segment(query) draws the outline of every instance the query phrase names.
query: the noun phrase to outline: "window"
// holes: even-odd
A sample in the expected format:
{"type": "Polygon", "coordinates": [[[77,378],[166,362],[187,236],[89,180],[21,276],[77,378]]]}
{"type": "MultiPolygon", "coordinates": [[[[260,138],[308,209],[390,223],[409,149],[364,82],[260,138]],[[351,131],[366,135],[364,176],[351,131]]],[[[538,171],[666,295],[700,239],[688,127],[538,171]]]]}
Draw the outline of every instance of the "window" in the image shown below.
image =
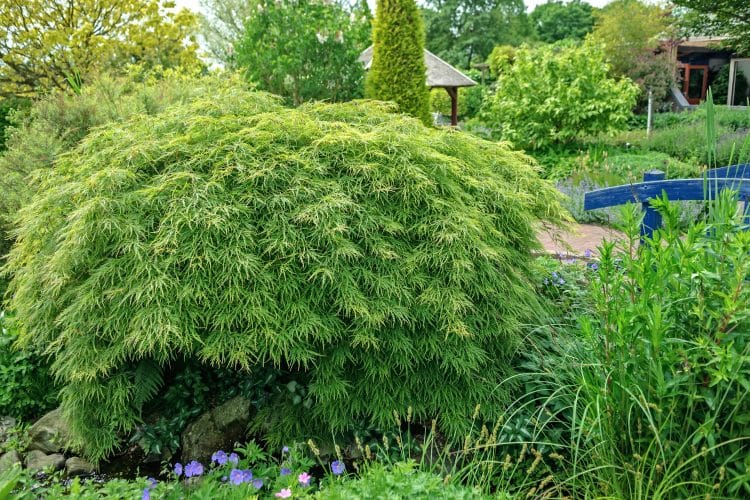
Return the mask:
{"type": "Polygon", "coordinates": [[[744,59],[732,59],[730,63],[728,105],[739,106],[747,106],[750,98],[750,58],[744,59]]]}

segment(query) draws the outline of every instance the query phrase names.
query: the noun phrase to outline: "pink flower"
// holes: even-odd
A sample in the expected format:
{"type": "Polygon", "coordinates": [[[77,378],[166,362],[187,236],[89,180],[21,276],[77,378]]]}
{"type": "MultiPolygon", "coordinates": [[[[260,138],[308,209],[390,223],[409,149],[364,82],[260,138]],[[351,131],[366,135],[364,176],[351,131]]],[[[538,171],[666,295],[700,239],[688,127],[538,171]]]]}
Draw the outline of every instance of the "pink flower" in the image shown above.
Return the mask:
{"type": "Polygon", "coordinates": [[[289,498],[293,495],[290,488],[285,488],[275,494],[275,497],[280,498],[289,498]]]}
{"type": "Polygon", "coordinates": [[[298,479],[300,485],[304,487],[308,487],[312,478],[307,472],[302,472],[304,473],[299,474],[298,479]]]}

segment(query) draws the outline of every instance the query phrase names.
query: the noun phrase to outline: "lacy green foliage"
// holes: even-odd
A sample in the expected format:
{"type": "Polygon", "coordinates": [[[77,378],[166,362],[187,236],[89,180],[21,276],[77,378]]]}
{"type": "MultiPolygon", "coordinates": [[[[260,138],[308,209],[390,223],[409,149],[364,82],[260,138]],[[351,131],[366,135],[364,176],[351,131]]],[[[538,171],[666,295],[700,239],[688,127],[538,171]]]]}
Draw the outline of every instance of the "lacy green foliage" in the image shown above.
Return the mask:
{"type": "Polygon", "coordinates": [[[31,422],[56,406],[58,401],[57,389],[50,374],[47,360],[42,356],[37,348],[20,348],[15,345],[18,335],[13,320],[4,311],[0,310],[0,415],[11,416],[26,422],[31,422]]]}
{"type": "Polygon", "coordinates": [[[426,69],[424,58],[425,33],[421,14],[413,0],[378,0],[373,27],[373,55],[371,67],[367,75],[365,85],[365,93],[368,98],[396,102],[400,111],[418,118],[426,125],[431,125],[429,90],[426,86],[426,69]]]}
{"type": "Polygon", "coordinates": [[[117,446],[117,432],[135,427],[143,404],[154,396],[163,370],[176,358],[195,357],[215,366],[248,370],[270,364],[293,372],[311,398],[310,409],[281,394],[259,413],[256,424],[274,441],[305,433],[330,435],[353,427],[357,421],[389,422],[392,410],[412,405],[421,420],[438,416],[448,435],[460,435],[476,402],[484,402],[488,416],[501,412],[506,393],[494,386],[508,374],[508,362],[524,325],[540,316],[539,301],[529,285],[529,252],[537,245],[531,223],[542,216],[556,222],[563,218],[555,189],[537,177],[531,158],[500,145],[455,132],[431,130],[381,104],[306,105],[298,109],[283,109],[274,97],[229,84],[211,89],[210,96],[172,107],[158,115],[100,127],[41,177],[39,194],[20,212],[18,238],[9,260],[13,306],[23,320],[23,341],[45,348],[63,385],[63,405],[92,459],[99,459],[117,446]]]}
{"type": "MultiPolygon", "coordinates": [[[[11,117],[11,123],[5,130],[7,135],[6,150],[0,154],[0,259],[0,264],[4,263],[5,256],[11,243],[9,220],[34,191],[35,184],[29,181],[29,174],[38,169],[46,169],[51,167],[58,155],[73,147],[94,127],[112,121],[123,120],[138,114],[155,114],[171,103],[179,102],[203,86],[192,79],[172,71],[164,71],[159,82],[145,76],[145,82],[137,83],[130,78],[115,79],[104,77],[82,86],[79,94],[55,92],[35,101],[27,112],[17,113],[11,117]]],[[[4,291],[4,284],[0,277],[0,292],[4,291]]],[[[203,84],[210,85],[211,79],[206,79],[203,84]]]]}
{"type": "Polygon", "coordinates": [[[496,93],[488,102],[482,116],[496,137],[512,141],[516,146],[531,149],[542,149],[561,144],[568,144],[587,136],[611,133],[625,126],[638,93],[638,88],[627,79],[615,80],[608,75],[608,67],[600,47],[587,43],[579,46],[571,45],[541,46],[536,48],[522,47],[515,52],[514,62],[499,74],[496,93]]]}
{"type": "Polygon", "coordinates": [[[295,105],[312,100],[345,101],[362,96],[364,68],[358,61],[359,54],[369,45],[370,21],[359,8],[348,9],[335,2],[322,2],[314,0],[259,0],[251,16],[246,19],[244,36],[236,43],[235,58],[236,66],[245,72],[250,81],[257,83],[258,88],[283,96],[295,105]]]}

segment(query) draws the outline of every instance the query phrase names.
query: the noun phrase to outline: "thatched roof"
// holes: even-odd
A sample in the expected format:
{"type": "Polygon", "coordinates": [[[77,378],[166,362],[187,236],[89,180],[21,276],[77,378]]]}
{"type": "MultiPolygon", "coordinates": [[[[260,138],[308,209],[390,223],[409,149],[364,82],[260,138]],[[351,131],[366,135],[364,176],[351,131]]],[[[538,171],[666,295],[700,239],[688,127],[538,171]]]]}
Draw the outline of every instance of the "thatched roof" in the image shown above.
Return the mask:
{"type": "MultiPolygon", "coordinates": [[[[426,81],[428,87],[468,87],[478,84],[457,69],[425,49],[425,63],[427,68],[426,81]]],[[[372,63],[373,47],[371,46],[361,53],[359,59],[364,65],[368,71],[372,63]]]]}

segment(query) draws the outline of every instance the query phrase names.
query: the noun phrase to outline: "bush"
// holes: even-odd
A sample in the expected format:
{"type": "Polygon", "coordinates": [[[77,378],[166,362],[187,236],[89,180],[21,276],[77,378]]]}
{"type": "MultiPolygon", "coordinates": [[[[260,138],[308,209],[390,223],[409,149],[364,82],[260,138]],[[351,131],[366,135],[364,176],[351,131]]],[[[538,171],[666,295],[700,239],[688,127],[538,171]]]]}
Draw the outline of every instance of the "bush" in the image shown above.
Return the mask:
{"type": "Polygon", "coordinates": [[[49,371],[47,360],[36,348],[17,349],[15,345],[18,335],[12,318],[5,312],[0,309],[0,415],[13,417],[25,422],[31,422],[40,417],[46,412],[54,408],[58,403],[58,389],[55,385],[49,371]]]}
{"type": "Polygon", "coordinates": [[[306,391],[307,405],[281,394],[257,415],[256,426],[273,442],[301,435],[331,436],[365,422],[389,422],[393,411],[412,405],[418,419],[439,418],[443,431],[454,438],[465,430],[466,416],[480,401],[487,416],[500,415],[507,393],[494,385],[509,374],[509,361],[525,325],[541,318],[540,302],[530,286],[530,250],[537,245],[532,223],[541,216],[557,222],[562,218],[558,192],[537,177],[530,157],[458,132],[430,130],[411,118],[392,115],[392,106],[377,103],[319,104],[286,110],[270,95],[249,92],[239,85],[208,80],[193,84],[202,97],[159,114],[100,127],[42,176],[39,194],[20,212],[18,238],[9,258],[12,303],[23,322],[23,342],[41,347],[54,358],[53,370],[63,383],[63,405],[90,458],[99,459],[118,445],[117,431],[133,429],[144,404],[153,397],[161,382],[161,370],[178,358],[196,358],[213,366],[246,370],[271,365],[293,372],[306,391]]]}
{"type": "Polygon", "coordinates": [[[517,146],[529,149],[544,149],[556,145],[570,144],[586,136],[611,133],[625,126],[639,89],[627,79],[616,80],[608,76],[608,68],[601,48],[591,44],[579,46],[567,45],[541,46],[537,48],[523,47],[517,50],[513,63],[499,74],[495,96],[489,99],[482,116],[487,125],[492,129],[494,137],[511,141],[517,146]]]}

